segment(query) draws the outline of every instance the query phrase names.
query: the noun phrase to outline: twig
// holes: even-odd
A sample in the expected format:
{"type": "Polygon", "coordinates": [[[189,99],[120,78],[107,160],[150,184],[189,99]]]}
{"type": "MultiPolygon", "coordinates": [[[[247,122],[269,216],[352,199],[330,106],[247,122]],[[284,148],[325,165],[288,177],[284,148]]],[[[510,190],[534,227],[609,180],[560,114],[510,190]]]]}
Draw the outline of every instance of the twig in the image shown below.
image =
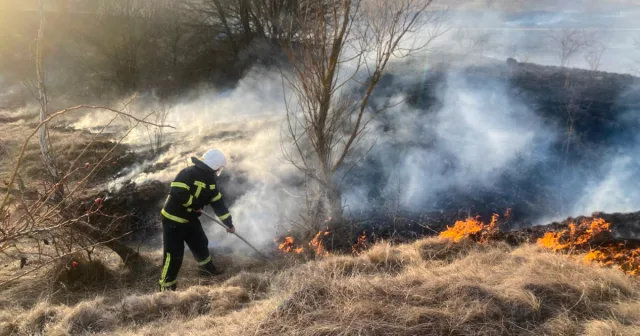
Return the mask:
{"type": "Polygon", "coordinates": [[[129,233],[119,237],[113,238],[109,240],[93,244],[93,245],[78,249],[55,258],[44,263],[31,270],[9,279],[1,283],[0,282],[0,287],[4,286],[4,285],[19,279],[27,275],[37,271],[50,264],[67,256],[72,255],[76,253],[85,251],[85,249],[91,247],[105,244],[119,239],[129,234],[129,233]]]}
{"type": "Polygon", "coordinates": [[[429,230],[435,233],[439,233],[439,231],[434,230],[428,226],[417,223],[416,224],[421,227],[429,230]]]}

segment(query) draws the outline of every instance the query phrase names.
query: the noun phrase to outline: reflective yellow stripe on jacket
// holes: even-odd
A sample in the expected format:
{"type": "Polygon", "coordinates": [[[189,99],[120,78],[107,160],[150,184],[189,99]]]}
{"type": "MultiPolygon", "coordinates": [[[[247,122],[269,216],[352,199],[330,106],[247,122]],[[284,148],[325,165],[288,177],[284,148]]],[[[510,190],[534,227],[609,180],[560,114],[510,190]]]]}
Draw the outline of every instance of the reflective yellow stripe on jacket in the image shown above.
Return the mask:
{"type": "Polygon", "coordinates": [[[172,215],[167,212],[166,212],[163,208],[161,212],[163,216],[169,219],[179,223],[188,223],[189,221],[189,220],[179,217],[172,215]]]}
{"type": "Polygon", "coordinates": [[[204,182],[198,181],[194,181],[194,185],[198,186],[197,187],[197,189],[194,195],[196,197],[194,198],[198,198],[202,189],[205,188],[206,188],[206,184],[204,182]]]}
{"type": "Polygon", "coordinates": [[[172,182],[171,185],[171,187],[175,187],[182,188],[189,190],[190,190],[190,186],[187,185],[187,184],[180,182],[172,182]]]}
{"type": "Polygon", "coordinates": [[[183,204],[184,207],[188,207],[192,204],[193,200],[193,196],[191,194],[187,203],[183,204]]]}

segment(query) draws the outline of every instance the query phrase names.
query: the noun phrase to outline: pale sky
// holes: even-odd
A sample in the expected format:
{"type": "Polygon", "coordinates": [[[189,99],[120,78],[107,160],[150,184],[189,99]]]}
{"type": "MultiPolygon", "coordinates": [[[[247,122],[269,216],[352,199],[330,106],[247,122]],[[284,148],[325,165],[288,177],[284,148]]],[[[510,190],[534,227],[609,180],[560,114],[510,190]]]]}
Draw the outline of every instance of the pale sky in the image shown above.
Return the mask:
{"type": "Polygon", "coordinates": [[[444,3],[447,3],[453,6],[459,6],[468,8],[483,9],[489,8],[513,11],[549,11],[576,10],[581,9],[585,11],[616,11],[628,9],[629,10],[640,10],[640,0],[456,0],[450,1],[440,0],[444,3]]]}

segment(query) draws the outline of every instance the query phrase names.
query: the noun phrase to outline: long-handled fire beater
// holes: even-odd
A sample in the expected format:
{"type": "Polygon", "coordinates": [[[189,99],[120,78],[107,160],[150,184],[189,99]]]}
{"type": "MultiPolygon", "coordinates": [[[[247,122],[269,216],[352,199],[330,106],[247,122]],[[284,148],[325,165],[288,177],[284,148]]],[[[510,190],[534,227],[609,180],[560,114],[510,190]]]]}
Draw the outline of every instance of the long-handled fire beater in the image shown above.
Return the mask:
{"type": "MultiPolygon", "coordinates": [[[[258,255],[264,259],[268,259],[267,257],[241,236],[234,232],[233,234],[236,236],[253,249],[258,255]]],[[[223,227],[228,230],[229,228],[221,222],[218,219],[204,211],[200,212],[205,215],[207,217],[223,227]]]]}

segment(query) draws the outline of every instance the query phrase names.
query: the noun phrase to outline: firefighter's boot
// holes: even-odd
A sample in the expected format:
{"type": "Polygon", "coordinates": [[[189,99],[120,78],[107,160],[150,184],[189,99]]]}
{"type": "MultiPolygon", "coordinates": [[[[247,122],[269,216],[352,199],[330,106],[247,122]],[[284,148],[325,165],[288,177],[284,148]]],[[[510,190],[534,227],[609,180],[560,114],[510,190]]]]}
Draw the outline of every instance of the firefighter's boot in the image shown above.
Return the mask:
{"type": "Polygon", "coordinates": [[[224,272],[216,268],[214,264],[211,261],[206,264],[200,266],[200,275],[205,276],[217,276],[223,274],[224,272]]]}
{"type": "Polygon", "coordinates": [[[165,286],[161,284],[159,286],[159,291],[162,292],[175,291],[177,290],[177,286],[175,282],[174,284],[173,284],[169,286],[165,286]]]}

